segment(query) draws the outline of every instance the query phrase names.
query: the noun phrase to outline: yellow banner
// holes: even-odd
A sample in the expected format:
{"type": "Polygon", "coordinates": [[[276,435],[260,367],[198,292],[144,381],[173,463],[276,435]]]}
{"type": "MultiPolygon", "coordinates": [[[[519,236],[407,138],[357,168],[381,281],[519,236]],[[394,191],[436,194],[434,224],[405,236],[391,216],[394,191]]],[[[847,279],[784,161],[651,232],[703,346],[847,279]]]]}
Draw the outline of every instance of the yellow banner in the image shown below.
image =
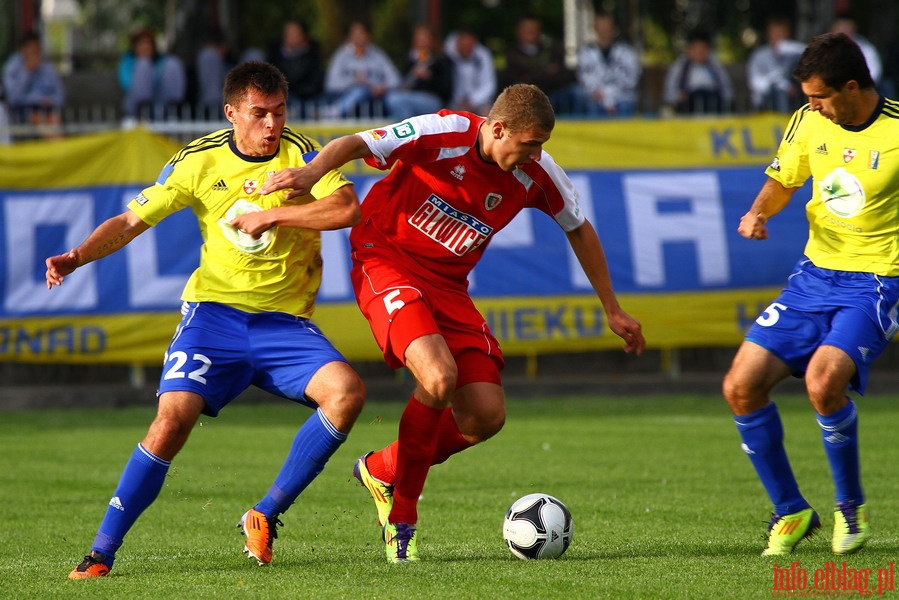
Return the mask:
{"type": "MultiPolygon", "coordinates": [[[[765,114],[748,116],[691,118],[685,119],[559,120],[545,148],[563,168],[600,170],[613,169],[647,169],[766,165],[773,157],[781,138],[787,119],[783,114],[765,114]]],[[[337,136],[355,132],[359,128],[323,126],[314,124],[298,123],[296,128],[324,143],[337,136]]],[[[360,160],[347,171],[371,172],[360,160]]]]}
{"type": "MultiPolygon", "coordinates": [[[[110,363],[154,365],[160,363],[180,317],[176,310],[169,313],[135,313],[124,315],[84,315],[0,320],[0,357],[9,361],[52,363],[110,363]]],[[[477,300],[478,307],[508,355],[583,351],[620,348],[624,343],[608,329],[599,302],[592,296],[482,298],[477,300]]],[[[654,348],[730,345],[739,345],[746,328],[777,294],[778,288],[719,292],[621,296],[620,301],[630,314],[641,321],[648,344],[654,348]]],[[[356,361],[381,360],[381,354],[373,340],[368,324],[354,303],[321,304],[314,319],[334,344],[348,359],[356,361]]]]}
{"type": "Polygon", "coordinates": [[[46,141],[25,142],[12,145],[0,145],[0,189],[22,190],[56,188],[75,188],[122,184],[150,185],[155,181],[164,165],[181,146],[177,142],[142,128],[129,131],[118,131],[46,141]]]}

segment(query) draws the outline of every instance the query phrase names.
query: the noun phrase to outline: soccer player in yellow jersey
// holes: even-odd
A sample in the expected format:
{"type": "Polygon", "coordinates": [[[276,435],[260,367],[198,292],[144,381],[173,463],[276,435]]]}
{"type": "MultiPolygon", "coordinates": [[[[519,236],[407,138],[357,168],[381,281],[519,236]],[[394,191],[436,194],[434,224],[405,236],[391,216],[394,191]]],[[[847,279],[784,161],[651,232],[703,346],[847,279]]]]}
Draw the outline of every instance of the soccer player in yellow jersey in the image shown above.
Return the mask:
{"type": "Polygon", "coordinates": [[[50,289],[82,265],[113,253],[169,215],[188,206],[197,216],[203,241],[199,268],[192,274],[183,293],[182,320],[167,351],[160,384],[157,417],[127,463],[87,557],[68,575],[73,580],[107,575],[128,530],[159,493],[170,464],[202,413],[213,416],[251,384],[315,409],[296,436],[285,463],[264,498],[242,516],[238,525],[247,537],[244,551],[261,565],[270,563],[278,516],[287,510],[346,438],[364,403],[364,385],[357,374],[310,320],[321,277],[320,231],[351,226],[359,220],[360,208],[353,186],[337,171],[331,171],[308,195],[288,200],[285,193],[262,195],[257,192],[270,174],[288,167],[302,166],[315,155],[318,147],[312,140],[285,127],[287,81],[279,70],[263,61],[240,64],[228,74],[224,86],[224,113],[233,126],[189,143],[164,167],[157,181],[132,200],[124,213],[101,224],[81,245],[67,253],[47,259],[46,281],[50,289]],[[249,235],[231,224],[239,215],[264,209],[272,227],[259,236],[249,235]]]}
{"type": "Polygon", "coordinates": [[[812,39],[793,72],[809,102],[792,116],[773,163],[765,170],[768,178],[737,229],[746,239],[767,239],[766,221],[778,213],[810,176],[814,189],[806,207],[810,235],[803,253],[781,294],[755,321],[734,359],[722,385],[747,454],[774,505],[764,556],[788,555],[800,541],[821,527],[820,517],[801,494],[784,449],[782,424],[770,394],[777,383],[791,375],[804,377],[809,400],[816,412],[835,487],[832,551],[841,555],[859,551],[869,538],[867,511],[859,474],[857,405],[847,397],[847,388],[863,395],[872,361],[888,346],[899,325],[899,102],[878,95],[860,48],[844,34],[825,34],[812,39]]]}

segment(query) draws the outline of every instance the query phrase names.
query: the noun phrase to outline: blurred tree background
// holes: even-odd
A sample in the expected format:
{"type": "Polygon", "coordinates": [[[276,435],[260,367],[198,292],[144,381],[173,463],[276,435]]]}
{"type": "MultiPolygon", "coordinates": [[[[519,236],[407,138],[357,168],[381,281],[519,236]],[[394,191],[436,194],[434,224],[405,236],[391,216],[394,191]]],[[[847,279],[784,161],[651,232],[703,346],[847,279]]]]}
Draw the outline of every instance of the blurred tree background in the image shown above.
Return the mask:
{"type": "MultiPolygon", "coordinates": [[[[358,18],[370,23],[375,41],[399,63],[403,62],[413,24],[427,21],[443,35],[463,25],[475,31],[500,62],[504,49],[512,39],[517,17],[528,12],[543,20],[545,34],[560,41],[566,28],[565,9],[590,7],[606,9],[617,17],[622,36],[641,50],[646,66],[665,66],[675,57],[688,30],[699,25],[715,32],[719,53],[726,62],[743,62],[751,48],[761,41],[762,22],[771,14],[787,15],[795,21],[797,39],[805,40],[826,30],[834,15],[850,12],[858,22],[860,32],[873,42],[884,55],[896,42],[896,31],[899,24],[899,2],[874,0],[0,0],[0,60],[7,56],[27,29],[36,28],[45,34],[50,56],[65,70],[100,71],[113,69],[120,54],[128,47],[129,34],[143,26],[157,30],[162,47],[191,61],[209,30],[222,29],[235,55],[248,48],[264,49],[278,39],[284,20],[298,17],[308,23],[314,37],[321,41],[326,58],[342,43],[347,25],[358,18]]],[[[573,26],[589,36],[593,25],[583,18],[573,26]]]]}

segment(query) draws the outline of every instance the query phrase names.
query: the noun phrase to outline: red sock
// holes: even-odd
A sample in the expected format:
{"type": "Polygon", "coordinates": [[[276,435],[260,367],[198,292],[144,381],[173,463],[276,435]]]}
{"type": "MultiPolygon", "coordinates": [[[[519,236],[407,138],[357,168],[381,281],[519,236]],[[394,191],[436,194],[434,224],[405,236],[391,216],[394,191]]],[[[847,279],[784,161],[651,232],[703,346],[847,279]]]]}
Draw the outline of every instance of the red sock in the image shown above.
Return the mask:
{"type": "Polygon", "coordinates": [[[437,445],[431,465],[441,464],[454,454],[465,450],[473,445],[464,438],[460,432],[453,416],[452,408],[449,407],[444,410],[438,425],[437,438],[437,445]]]}
{"type": "Polygon", "coordinates": [[[366,458],[366,466],[370,474],[377,479],[387,484],[391,484],[395,481],[396,475],[396,469],[398,442],[396,440],[382,449],[374,452],[366,458]]]}
{"type": "Polygon", "coordinates": [[[400,420],[399,427],[396,479],[394,486],[394,502],[389,519],[391,523],[418,523],[417,503],[422,491],[435,450],[437,441],[437,429],[443,409],[430,408],[412,396],[400,420]]]}
{"type": "MultiPolygon", "coordinates": [[[[431,465],[441,464],[454,454],[462,451],[472,446],[460,433],[452,413],[452,407],[445,408],[438,424],[437,439],[437,447],[431,465]]],[[[366,458],[366,465],[371,475],[382,482],[390,484],[396,480],[396,470],[398,442],[394,441],[386,447],[374,452],[366,458]]]]}

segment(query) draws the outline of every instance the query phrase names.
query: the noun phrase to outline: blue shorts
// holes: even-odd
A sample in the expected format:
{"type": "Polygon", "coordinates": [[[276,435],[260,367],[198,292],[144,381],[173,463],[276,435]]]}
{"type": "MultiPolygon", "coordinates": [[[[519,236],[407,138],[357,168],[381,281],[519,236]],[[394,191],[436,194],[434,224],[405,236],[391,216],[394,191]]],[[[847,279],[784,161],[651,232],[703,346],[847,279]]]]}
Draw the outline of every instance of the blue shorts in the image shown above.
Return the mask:
{"type": "Polygon", "coordinates": [[[304,394],[311,377],[325,364],[336,361],[347,362],[316,326],[306,319],[283,313],[248,313],[219,303],[203,302],[185,302],[182,307],[182,319],[167,350],[158,392],[188,391],[201,395],[206,402],[205,414],[213,416],[248,387],[254,385],[272,393],[312,407],[317,405],[304,394]]]}
{"type": "Polygon", "coordinates": [[[849,386],[860,394],[864,393],[871,364],[887,348],[899,326],[899,277],[886,277],[865,273],[828,270],[819,268],[805,258],[799,261],[780,296],[759,316],[746,335],[746,339],[765,348],[782,360],[797,378],[803,376],[813,353],[821,345],[835,346],[846,352],[855,363],[856,371],[849,386]]]}

